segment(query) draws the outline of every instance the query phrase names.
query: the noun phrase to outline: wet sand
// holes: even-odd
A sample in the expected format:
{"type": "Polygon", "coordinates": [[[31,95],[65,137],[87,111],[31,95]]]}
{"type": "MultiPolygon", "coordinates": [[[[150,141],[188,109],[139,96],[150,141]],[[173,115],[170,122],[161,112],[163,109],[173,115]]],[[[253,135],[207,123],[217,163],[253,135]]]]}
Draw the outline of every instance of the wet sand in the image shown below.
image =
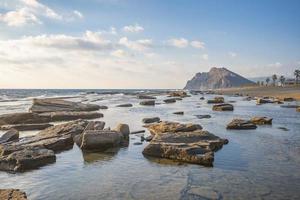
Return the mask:
{"type": "Polygon", "coordinates": [[[297,99],[295,100],[300,100],[300,85],[296,85],[298,86],[285,86],[283,87],[279,86],[273,87],[275,86],[253,86],[249,87],[229,88],[219,89],[215,91],[227,95],[233,95],[238,93],[239,94],[252,96],[259,97],[268,96],[275,97],[281,99],[285,97],[291,97],[297,99]]]}

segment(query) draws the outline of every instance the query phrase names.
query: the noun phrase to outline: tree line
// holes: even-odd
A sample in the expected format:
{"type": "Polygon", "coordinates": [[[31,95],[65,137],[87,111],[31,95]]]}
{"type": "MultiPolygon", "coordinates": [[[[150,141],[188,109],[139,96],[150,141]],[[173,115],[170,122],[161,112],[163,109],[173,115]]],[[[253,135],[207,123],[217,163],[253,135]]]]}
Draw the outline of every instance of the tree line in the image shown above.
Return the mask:
{"type": "MultiPolygon", "coordinates": [[[[269,86],[270,81],[272,81],[272,85],[275,86],[276,84],[277,79],[280,82],[281,86],[284,86],[286,82],[286,78],[282,75],[278,77],[276,74],[274,74],[270,77],[267,77],[264,83],[264,81],[257,81],[257,85],[265,86],[269,86]]],[[[295,80],[294,84],[299,84],[300,74],[300,70],[298,69],[297,68],[294,72],[295,80]]]]}

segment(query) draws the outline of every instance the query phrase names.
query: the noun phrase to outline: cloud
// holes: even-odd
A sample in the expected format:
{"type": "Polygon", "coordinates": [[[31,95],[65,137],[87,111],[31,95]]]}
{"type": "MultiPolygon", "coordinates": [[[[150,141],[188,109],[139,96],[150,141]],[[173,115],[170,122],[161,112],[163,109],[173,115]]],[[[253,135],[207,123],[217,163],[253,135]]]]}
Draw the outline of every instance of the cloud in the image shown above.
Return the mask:
{"type": "Polygon", "coordinates": [[[125,26],[123,27],[123,31],[128,32],[134,33],[138,33],[144,31],[144,28],[141,26],[137,24],[133,25],[131,25],[125,26]]]}
{"type": "Polygon", "coordinates": [[[80,12],[76,10],[73,11],[73,12],[75,16],[76,16],[81,19],[83,18],[83,14],[80,12]]]}
{"type": "Polygon", "coordinates": [[[205,43],[200,41],[198,41],[194,40],[196,41],[191,41],[190,44],[192,47],[200,49],[204,49],[205,47],[205,43]]]}
{"type": "Polygon", "coordinates": [[[209,56],[208,58],[208,54],[203,54],[202,57],[203,60],[208,60],[209,56]]]}
{"type": "Polygon", "coordinates": [[[267,66],[272,67],[278,67],[276,68],[282,67],[282,64],[279,62],[274,62],[276,63],[272,63],[267,66]]]}
{"type": "Polygon", "coordinates": [[[233,58],[235,58],[237,55],[237,53],[233,52],[228,52],[228,55],[233,58]]]}
{"type": "Polygon", "coordinates": [[[32,13],[26,8],[21,8],[21,9],[14,11],[10,11],[4,14],[0,14],[0,22],[3,22],[9,26],[16,26],[14,27],[22,26],[28,24],[42,24],[42,22],[32,13]]]}
{"type": "Polygon", "coordinates": [[[54,11],[54,10],[43,4],[38,2],[37,0],[21,0],[27,7],[31,12],[36,14],[39,15],[45,16],[49,18],[60,20],[63,18],[63,17],[54,11]]]}
{"type": "Polygon", "coordinates": [[[111,55],[115,57],[122,58],[127,57],[125,56],[129,56],[128,55],[125,51],[121,49],[117,49],[117,50],[111,52],[111,55]]]}
{"type": "Polygon", "coordinates": [[[167,43],[172,46],[179,48],[185,48],[189,45],[189,41],[187,39],[183,38],[173,38],[169,40],[168,39],[167,43]]]}
{"type": "Polygon", "coordinates": [[[151,46],[152,48],[152,40],[148,39],[142,39],[134,41],[130,41],[127,37],[122,37],[121,39],[120,37],[119,44],[133,50],[140,51],[144,51],[150,48],[151,46]]]}

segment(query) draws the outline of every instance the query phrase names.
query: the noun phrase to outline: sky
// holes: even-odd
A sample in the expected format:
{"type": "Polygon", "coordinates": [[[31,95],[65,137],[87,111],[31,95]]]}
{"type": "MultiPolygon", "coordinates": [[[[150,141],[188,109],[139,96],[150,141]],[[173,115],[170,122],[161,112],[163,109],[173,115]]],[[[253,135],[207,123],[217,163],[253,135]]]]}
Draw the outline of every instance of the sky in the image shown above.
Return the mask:
{"type": "Polygon", "coordinates": [[[66,1],[58,0],[0,0],[0,88],[95,88],[99,89],[132,88],[183,88],[187,80],[191,79],[196,72],[205,72],[214,67],[225,67],[248,78],[269,76],[275,73],[291,78],[295,69],[300,69],[300,0],[294,0],[157,0],[70,0],[66,1]]]}

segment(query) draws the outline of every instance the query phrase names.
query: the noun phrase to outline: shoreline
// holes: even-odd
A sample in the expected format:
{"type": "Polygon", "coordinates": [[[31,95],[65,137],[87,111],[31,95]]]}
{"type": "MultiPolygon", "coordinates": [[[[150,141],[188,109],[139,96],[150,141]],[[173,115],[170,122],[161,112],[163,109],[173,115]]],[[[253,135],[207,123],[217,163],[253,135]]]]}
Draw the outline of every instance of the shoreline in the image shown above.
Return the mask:
{"type": "Polygon", "coordinates": [[[218,89],[214,90],[215,92],[224,94],[225,95],[232,95],[237,94],[246,95],[254,97],[261,97],[268,96],[278,98],[282,100],[284,98],[289,97],[293,98],[298,101],[300,101],[300,85],[295,86],[295,85],[291,86],[283,86],[285,87],[277,86],[254,86],[244,87],[226,88],[218,89]]]}

